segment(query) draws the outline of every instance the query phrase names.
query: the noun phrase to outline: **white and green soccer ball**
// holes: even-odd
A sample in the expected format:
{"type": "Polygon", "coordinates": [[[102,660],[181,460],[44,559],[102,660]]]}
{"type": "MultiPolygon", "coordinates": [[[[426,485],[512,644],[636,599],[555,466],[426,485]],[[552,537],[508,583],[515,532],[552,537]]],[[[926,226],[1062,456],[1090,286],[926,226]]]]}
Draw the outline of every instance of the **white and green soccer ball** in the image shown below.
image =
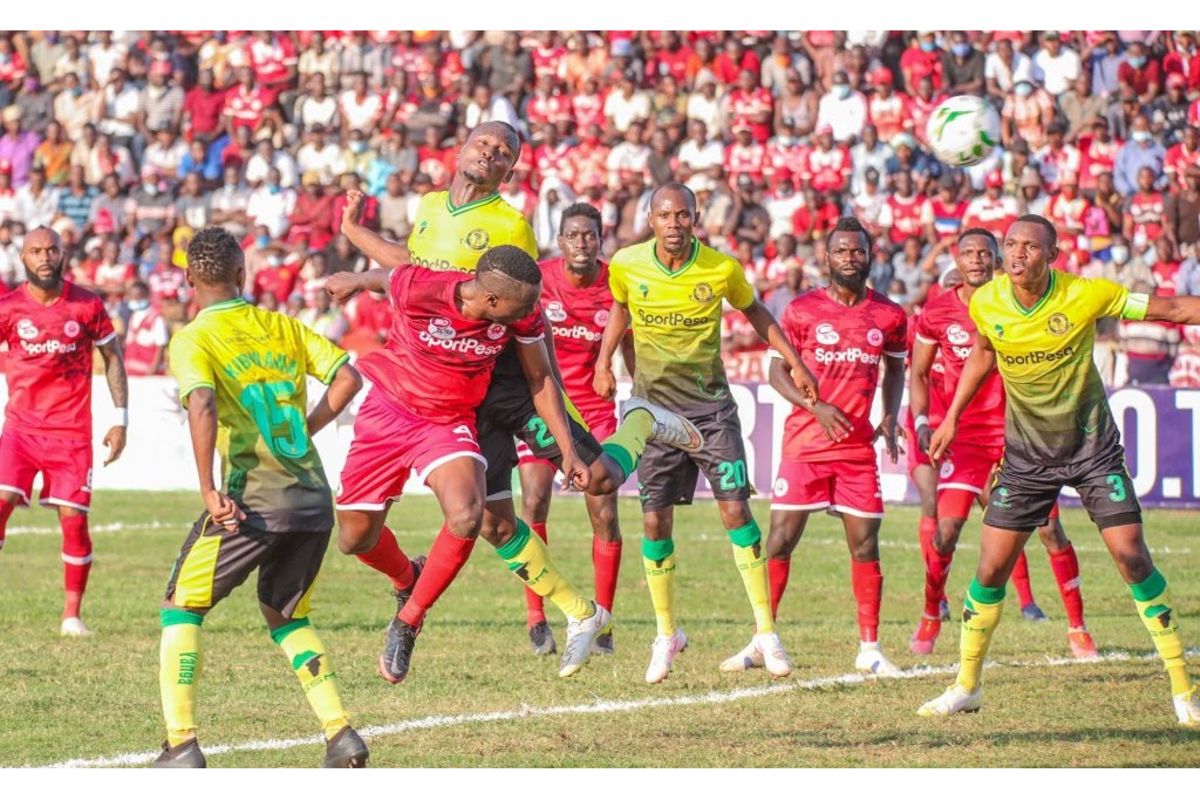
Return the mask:
{"type": "Polygon", "coordinates": [[[973,95],[959,95],[947,99],[937,106],[927,122],[926,139],[932,152],[941,162],[954,167],[967,167],[978,163],[985,159],[1000,140],[1000,118],[994,107],[984,99],[973,95]]]}

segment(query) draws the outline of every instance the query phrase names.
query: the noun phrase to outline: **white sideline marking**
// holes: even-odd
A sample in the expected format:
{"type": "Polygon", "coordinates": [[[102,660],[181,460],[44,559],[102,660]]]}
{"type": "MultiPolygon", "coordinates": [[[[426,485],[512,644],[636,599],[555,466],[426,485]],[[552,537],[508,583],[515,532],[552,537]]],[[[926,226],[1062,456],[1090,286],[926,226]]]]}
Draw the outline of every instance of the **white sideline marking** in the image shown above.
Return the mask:
{"type": "MultiPolygon", "coordinates": [[[[660,707],[720,704],[773,695],[844,685],[861,684],[869,680],[857,672],[791,683],[782,683],[678,697],[650,697],[625,700],[602,700],[587,704],[537,708],[526,706],[512,710],[450,715],[435,715],[359,729],[359,733],[368,740],[414,730],[421,730],[527,718],[612,713],[660,707]]],[[[291,749],[299,746],[320,745],[325,739],[320,735],[299,738],[259,740],[234,744],[204,746],[204,753],[210,757],[227,753],[291,749]]],[[[1122,651],[1112,651],[1092,661],[1079,661],[1072,658],[1056,657],[1004,663],[986,662],[987,669],[1041,666],[1056,666],[1156,659],[1158,654],[1133,654],[1122,651]]],[[[123,754],[99,759],[74,759],[40,767],[46,769],[97,767],[128,767],[149,764],[159,755],[159,751],[123,754]]],[[[913,667],[888,680],[899,680],[957,673],[957,664],[913,667]]],[[[1200,654],[1199,648],[1187,651],[1188,656],[1200,654]]]]}

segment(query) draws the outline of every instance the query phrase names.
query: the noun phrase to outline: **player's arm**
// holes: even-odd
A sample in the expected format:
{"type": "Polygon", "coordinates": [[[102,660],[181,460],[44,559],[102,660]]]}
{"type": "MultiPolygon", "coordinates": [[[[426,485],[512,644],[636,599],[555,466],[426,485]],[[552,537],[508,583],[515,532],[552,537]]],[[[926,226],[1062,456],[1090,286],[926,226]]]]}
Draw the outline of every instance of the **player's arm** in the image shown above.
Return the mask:
{"type": "Polygon", "coordinates": [[[105,377],[114,406],[121,416],[120,420],[108,430],[102,442],[109,448],[109,456],[104,462],[105,467],[120,457],[126,444],[126,436],[128,421],[128,385],[119,338],[114,336],[107,341],[98,345],[104,364],[105,377]]]}
{"type": "Polygon", "coordinates": [[[360,190],[349,190],[346,195],[346,204],[344,208],[341,223],[341,231],[351,243],[368,258],[388,268],[410,263],[411,257],[408,248],[403,244],[389,240],[360,224],[359,220],[365,196],[360,190]]]}
{"type": "Polygon", "coordinates": [[[852,429],[852,425],[841,410],[834,405],[818,399],[815,403],[811,403],[807,397],[795,384],[790,369],[781,357],[771,357],[768,374],[769,383],[778,393],[795,406],[808,410],[816,419],[830,441],[839,442],[848,436],[852,429]]]}
{"type": "Polygon", "coordinates": [[[561,386],[554,378],[543,338],[530,341],[517,340],[517,353],[527,380],[535,409],[559,445],[562,456],[561,469],[569,485],[581,489],[586,489],[590,479],[590,474],[587,468],[575,455],[561,386]]]}
{"type": "MultiPolygon", "coordinates": [[[[1168,297],[1155,295],[1147,297],[1143,320],[1167,322],[1183,325],[1195,325],[1200,324],[1200,297],[1188,296],[1176,296],[1168,297]]],[[[1138,295],[1130,295],[1130,301],[1127,307],[1127,312],[1121,315],[1129,320],[1140,318],[1129,312],[1130,307],[1134,306],[1134,299],[1138,295]]]]}
{"type": "Polygon", "coordinates": [[[928,425],[929,399],[929,375],[936,356],[937,346],[918,337],[914,342],[909,387],[909,409],[914,421],[914,427],[917,437],[916,446],[923,452],[929,452],[932,430],[928,425]]]}
{"type": "Polygon", "coordinates": [[[948,408],[944,419],[932,436],[928,453],[931,459],[935,461],[940,460],[955,437],[959,418],[996,366],[996,354],[989,340],[985,336],[979,335],[964,365],[954,396],[948,408]]]}
{"type": "Polygon", "coordinates": [[[215,523],[220,524],[229,530],[236,530],[239,521],[245,519],[245,514],[231,498],[217,490],[213,472],[218,423],[215,391],[209,386],[197,386],[185,398],[187,406],[189,428],[202,497],[207,511],[215,523]]]}
{"type": "Polygon", "coordinates": [[[631,333],[627,330],[620,340],[620,350],[624,363],[628,375],[632,377],[635,373],[636,367],[636,357],[634,343],[631,333]]]}
{"type": "Polygon", "coordinates": [[[883,436],[889,457],[893,464],[897,463],[900,451],[897,440],[897,421],[901,399],[903,394],[905,365],[903,356],[885,355],[883,365],[883,417],[875,433],[876,437],[883,436]]]}
{"type": "Polygon", "coordinates": [[[350,403],[363,386],[362,378],[356,369],[347,361],[343,361],[326,390],[307,417],[308,432],[311,437],[335,419],[350,403]]]}
{"type": "Polygon", "coordinates": [[[819,399],[817,381],[791,345],[775,318],[763,304],[757,299],[741,311],[759,336],[763,338],[785,363],[790,374],[790,378],[803,400],[791,400],[795,405],[812,410],[819,399]]]}
{"type": "MultiPolygon", "coordinates": [[[[612,369],[613,356],[625,337],[631,321],[631,316],[627,304],[614,300],[604,332],[596,365],[593,387],[597,394],[607,401],[612,401],[616,392],[616,379],[612,369]]],[[[631,364],[627,361],[627,367],[631,364]]]]}
{"type": "Polygon", "coordinates": [[[386,293],[389,288],[391,269],[375,268],[364,272],[356,273],[344,271],[336,272],[326,280],[325,289],[334,299],[344,303],[363,290],[379,293],[386,293]]]}

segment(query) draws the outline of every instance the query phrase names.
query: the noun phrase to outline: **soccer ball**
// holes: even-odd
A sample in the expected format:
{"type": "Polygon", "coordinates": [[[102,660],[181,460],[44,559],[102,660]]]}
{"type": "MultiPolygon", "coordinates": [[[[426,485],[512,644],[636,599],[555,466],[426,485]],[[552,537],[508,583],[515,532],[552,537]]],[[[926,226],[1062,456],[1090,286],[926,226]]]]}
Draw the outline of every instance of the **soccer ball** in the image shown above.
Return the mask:
{"type": "Polygon", "coordinates": [[[1000,139],[1000,119],[994,107],[984,99],[973,95],[958,95],[944,101],[934,110],[927,123],[926,138],[933,153],[940,161],[953,167],[965,167],[979,163],[989,155],[1000,139]]]}

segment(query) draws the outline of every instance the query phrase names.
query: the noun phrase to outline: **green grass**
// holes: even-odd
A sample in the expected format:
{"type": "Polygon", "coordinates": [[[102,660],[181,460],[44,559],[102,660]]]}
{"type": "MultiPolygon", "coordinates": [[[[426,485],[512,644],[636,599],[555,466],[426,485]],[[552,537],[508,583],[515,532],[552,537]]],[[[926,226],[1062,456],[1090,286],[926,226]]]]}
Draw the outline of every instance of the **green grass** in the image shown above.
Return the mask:
{"type": "MultiPolygon", "coordinates": [[[[461,724],[375,737],[370,743],[375,766],[658,766],[685,767],[748,766],[1200,766],[1200,735],[1175,728],[1166,679],[1156,659],[1110,663],[1000,668],[990,672],[984,713],[937,722],[917,718],[915,708],[950,683],[948,674],[787,692],[726,702],[461,724]]],[[[408,682],[393,688],[374,671],[384,625],[395,607],[380,576],[330,548],[312,617],[333,657],[344,699],[359,728],[424,717],[650,698],[675,698],[770,685],[764,673],[722,676],[716,664],[744,644],[750,633],[750,612],[713,504],[702,501],[677,513],[678,607],[692,644],[665,685],[650,687],[641,681],[655,627],[640,564],[637,505],[621,503],[628,540],[617,598],[616,657],[594,660],[573,680],[556,678],[556,661],[528,653],[521,587],[484,543],[426,623],[408,682]]],[[[57,636],[62,581],[57,534],[21,533],[21,528],[53,529],[57,521],[45,510],[17,512],[0,563],[0,766],[36,765],[154,750],[163,737],[157,686],[158,602],[175,555],[199,506],[193,493],[96,493],[92,522],[97,553],[84,615],[98,636],[67,642],[57,636]]],[[[318,730],[293,674],[268,637],[254,601],[251,581],[215,610],[204,625],[199,714],[201,742],[209,745],[313,736],[318,730]]],[[[780,630],[797,666],[791,684],[853,672],[856,630],[846,551],[837,519],[816,517],[794,559],[780,630]]],[[[1102,651],[1150,652],[1150,642],[1094,529],[1079,511],[1068,511],[1064,521],[1080,553],[1089,624],[1102,651]]],[[[885,591],[881,636],[886,652],[903,668],[923,663],[905,647],[921,607],[922,576],[913,509],[890,508],[882,530],[885,591]]],[[[1156,558],[1170,580],[1185,638],[1194,647],[1200,631],[1200,542],[1194,537],[1194,515],[1157,512],[1148,515],[1150,546],[1171,551],[1156,558]]],[[[1065,621],[1046,559],[1034,541],[1030,557],[1035,593],[1052,620],[1039,626],[1021,621],[1011,602],[990,656],[999,663],[1066,657],[1065,621]]],[[[566,574],[585,587],[591,586],[589,527],[579,499],[557,500],[549,522],[553,553],[566,574]]],[[[405,498],[391,516],[404,548],[414,554],[426,549],[439,522],[432,498],[405,498]]],[[[310,744],[289,749],[226,753],[210,759],[212,766],[316,766],[323,750],[310,744]]],[[[957,603],[975,564],[978,521],[969,524],[949,586],[957,603]]],[[[927,664],[946,666],[957,660],[957,626],[950,624],[927,664]]],[[[553,617],[560,646],[564,627],[553,617]]],[[[755,508],[765,526],[765,502],[755,508]]]]}

